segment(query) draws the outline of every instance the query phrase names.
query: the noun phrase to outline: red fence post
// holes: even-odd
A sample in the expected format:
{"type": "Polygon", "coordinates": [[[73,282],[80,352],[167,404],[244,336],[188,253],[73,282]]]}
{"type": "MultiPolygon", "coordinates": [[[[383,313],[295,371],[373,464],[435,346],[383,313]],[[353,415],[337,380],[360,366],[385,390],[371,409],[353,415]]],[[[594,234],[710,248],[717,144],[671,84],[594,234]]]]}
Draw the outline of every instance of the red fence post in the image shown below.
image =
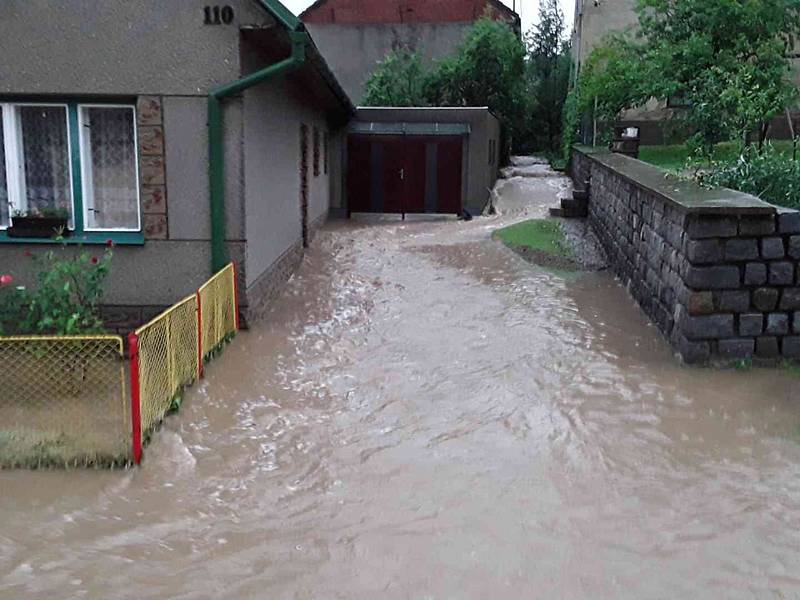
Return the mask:
{"type": "Polygon", "coordinates": [[[138,336],[132,332],[128,336],[131,364],[130,370],[131,380],[131,406],[132,428],[132,447],[134,464],[140,465],[142,457],[142,438],[141,415],[141,405],[139,371],[139,353],[138,336]]]}
{"type": "Polygon", "coordinates": [[[202,310],[202,303],[200,291],[196,291],[197,315],[197,342],[198,364],[197,369],[198,379],[204,378],[204,370],[203,333],[202,310]]]}
{"type": "Polygon", "coordinates": [[[234,307],[235,323],[235,328],[237,332],[240,330],[240,323],[239,300],[238,277],[238,270],[235,262],[232,262],[233,270],[234,307]]]}

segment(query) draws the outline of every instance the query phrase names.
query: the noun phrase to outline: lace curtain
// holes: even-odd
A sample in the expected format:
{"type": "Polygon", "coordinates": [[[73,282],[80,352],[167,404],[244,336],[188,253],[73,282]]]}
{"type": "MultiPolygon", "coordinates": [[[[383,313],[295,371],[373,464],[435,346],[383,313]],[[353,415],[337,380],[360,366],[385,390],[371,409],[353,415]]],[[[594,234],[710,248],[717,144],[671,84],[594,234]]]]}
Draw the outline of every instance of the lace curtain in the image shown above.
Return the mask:
{"type": "Polygon", "coordinates": [[[24,186],[28,212],[57,209],[65,210],[71,213],[72,205],[68,136],[65,107],[53,106],[19,106],[18,110],[21,131],[25,177],[24,186]]]}
{"type": "Polygon", "coordinates": [[[126,107],[84,107],[82,116],[84,141],[84,151],[89,151],[90,156],[84,156],[86,202],[88,217],[88,226],[92,228],[115,229],[134,229],[138,227],[138,197],[136,167],[136,156],[133,109],[126,107]]]}

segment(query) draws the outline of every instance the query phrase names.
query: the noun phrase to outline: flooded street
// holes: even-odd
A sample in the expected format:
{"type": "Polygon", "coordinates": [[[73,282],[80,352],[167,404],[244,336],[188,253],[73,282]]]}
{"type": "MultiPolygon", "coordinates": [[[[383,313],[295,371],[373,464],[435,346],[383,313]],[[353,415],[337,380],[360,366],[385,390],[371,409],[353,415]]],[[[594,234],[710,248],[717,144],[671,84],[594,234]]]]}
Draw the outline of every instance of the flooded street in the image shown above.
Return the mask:
{"type": "Polygon", "coordinates": [[[561,276],[531,265],[490,238],[491,230],[554,204],[561,179],[514,179],[505,184],[506,214],[472,221],[333,222],[320,232],[303,265],[267,321],[242,334],[208,370],[206,380],[188,393],[181,414],[170,418],[148,448],[142,468],[129,471],[0,472],[0,598],[301,598],[519,599],[524,598],[799,598],[800,590],[800,381],[781,370],[717,371],[682,367],[624,290],[606,273],[561,276]]]}

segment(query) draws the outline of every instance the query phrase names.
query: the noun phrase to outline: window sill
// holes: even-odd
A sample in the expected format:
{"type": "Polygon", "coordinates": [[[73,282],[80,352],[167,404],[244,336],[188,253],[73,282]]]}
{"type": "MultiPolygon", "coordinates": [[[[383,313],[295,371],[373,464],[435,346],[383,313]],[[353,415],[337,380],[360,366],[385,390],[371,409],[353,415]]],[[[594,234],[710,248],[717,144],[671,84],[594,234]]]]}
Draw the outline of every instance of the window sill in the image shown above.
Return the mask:
{"type": "Polygon", "coordinates": [[[112,240],[114,245],[125,246],[141,246],[145,244],[145,239],[142,232],[88,232],[78,235],[74,234],[61,240],[57,240],[50,238],[25,238],[9,237],[5,230],[0,230],[0,244],[47,244],[52,245],[56,244],[73,245],[106,245],[108,240],[112,240]]]}

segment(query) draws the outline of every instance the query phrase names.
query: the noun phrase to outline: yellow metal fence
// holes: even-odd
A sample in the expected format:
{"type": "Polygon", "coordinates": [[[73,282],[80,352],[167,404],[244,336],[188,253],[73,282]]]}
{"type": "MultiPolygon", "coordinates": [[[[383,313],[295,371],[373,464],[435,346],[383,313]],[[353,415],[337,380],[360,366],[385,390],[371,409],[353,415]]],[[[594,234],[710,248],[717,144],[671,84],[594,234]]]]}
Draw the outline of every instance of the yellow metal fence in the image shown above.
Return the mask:
{"type": "Polygon", "coordinates": [[[0,337],[0,467],[84,466],[126,464],[131,458],[131,416],[122,338],[116,336],[52,337],[31,336],[27,337],[0,337]]]}
{"type": "Polygon", "coordinates": [[[192,295],[172,307],[135,332],[138,339],[138,366],[141,432],[146,437],[157,426],[178,400],[184,388],[189,385],[199,376],[198,349],[197,295],[192,295]]]}
{"type": "Polygon", "coordinates": [[[232,262],[213,277],[198,290],[198,302],[200,306],[201,340],[202,350],[201,355],[206,361],[214,351],[238,330],[238,313],[236,303],[237,292],[236,287],[236,269],[232,262]]]}
{"type": "Polygon", "coordinates": [[[115,336],[48,337],[44,336],[0,337],[0,467],[87,466],[95,465],[112,466],[140,462],[144,445],[166,415],[178,405],[183,390],[202,375],[203,365],[239,328],[235,266],[231,264],[213,277],[193,295],[176,304],[129,336],[130,363],[126,363],[122,337],[115,336]]]}
{"type": "Polygon", "coordinates": [[[238,306],[235,265],[230,264],[205,283],[195,294],[178,303],[132,334],[130,338],[133,435],[133,461],[140,462],[143,448],[153,431],[170,411],[178,408],[184,389],[203,375],[203,364],[213,356],[214,351],[231,338],[239,328],[238,306]]]}

